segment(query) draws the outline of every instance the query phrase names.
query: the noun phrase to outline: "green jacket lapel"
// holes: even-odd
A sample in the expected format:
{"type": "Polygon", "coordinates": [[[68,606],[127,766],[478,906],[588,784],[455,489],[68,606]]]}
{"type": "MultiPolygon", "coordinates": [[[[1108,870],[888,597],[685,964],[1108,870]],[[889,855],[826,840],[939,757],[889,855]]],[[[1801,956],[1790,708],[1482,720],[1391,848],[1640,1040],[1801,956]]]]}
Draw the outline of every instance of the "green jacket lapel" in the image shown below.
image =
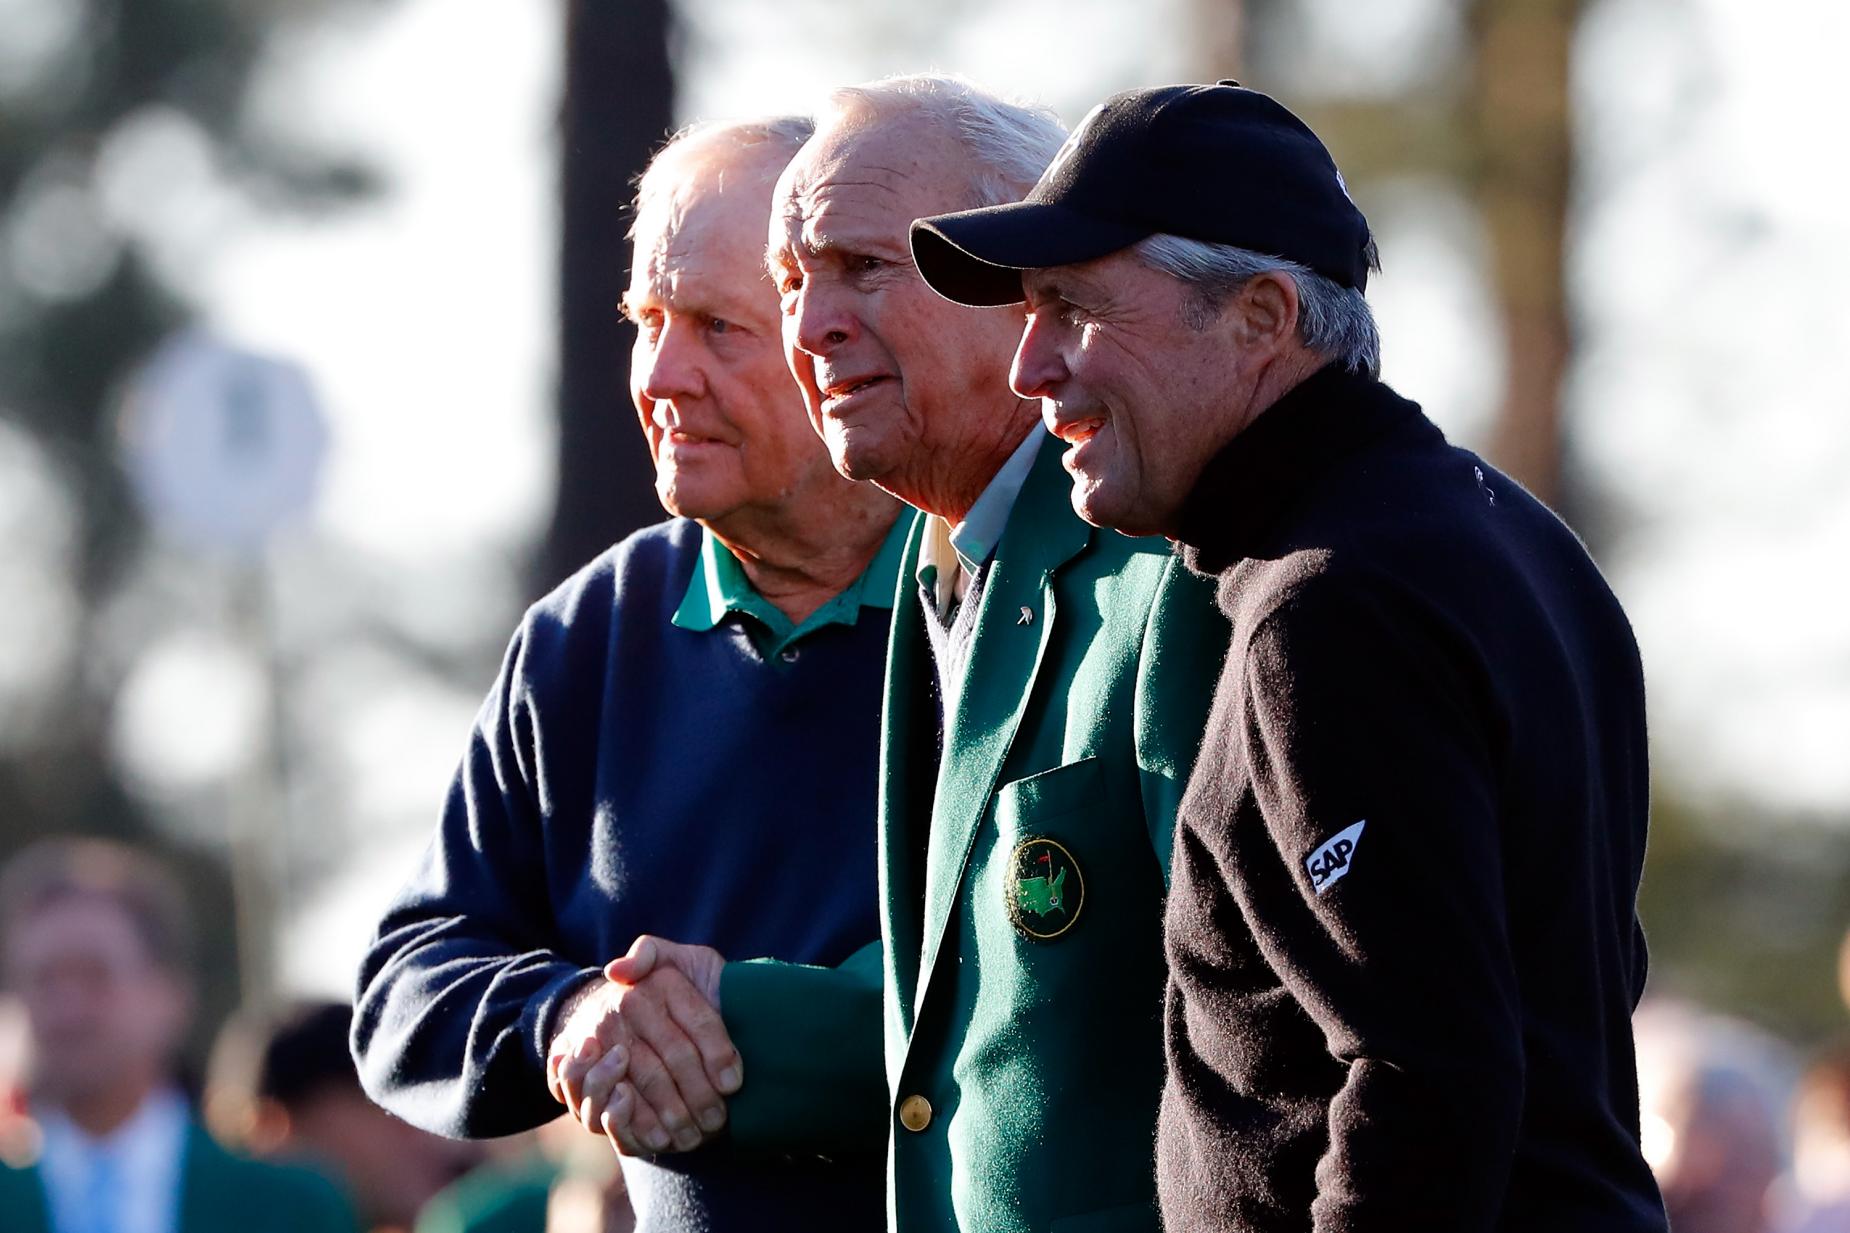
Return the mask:
{"type": "Polygon", "coordinates": [[[10,1233],[50,1233],[49,1204],[39,1171],[36,1167],[16,1168],[0,1163],[0,1225],[10,1233]]]}
{"type": "MultiPolygon", "coordinates": [[[[178,1227],[190,1233],[205,1233],[228,1226],[215,1190],[226,1156],[197,1124],[188,1123],[182,1148],[178,1227]]],[[[0,1168],[0,1214],[6,1218],[0,1224],[8,1233],[50,1233],[48,1203],[38,1170],[0,1168]]]]}
{"type": "MultiPolygon", "coordinates": [[[[187,1124],[181,1162],[178,1228],[190,1233],[206,1233],[231,1226],[225,1222],[250,1215],[229,1215],[223,1211],[217,1188],[227,1157],[196,1123],[187,1124]]],[[[0,1227],[11,1233],[50,1233],[48,1202],[38,1168],[16,1169],[0,1167],[0,1227]]]]}
{"type": "Polygon", "coordinates": [[[916,515],[903,552],[893,612],[886,672],[878,813],[880,820],[880,891],[884,916],[887,987],[896,990],[902,1034],[910,1034],[912,995],[918,976],[919,937],[926,814],[921,816],[915,806],[929,800],[929,783],[936,770],[936,716],[931,713],[930,676],[932,669],[916,582],[923,518],[916,515]]]}
{"type": "Polygon", "coordinates": [[[206,1233],[228,1227],[227,1220],[250,1217],[250,1213],[241,1213],[234,1217],[224,1211],[225,1175],[232,1159],[197,1123],[189,1123],[182,1155],[178,1227],[190,1233],[206,1233]]]}
{"type": "Polygon", "coordinates": [[[946,735],[932,813],[930,855],[925,875],[924,952],[920,970],[921,988],[913,1005],[920,1005],[954,904],[973,840],[995,790],[1001,770],[1034,690],[1036,676],[1056,621],[1053,575],[1089,543],[1094,530],[1070,508],[1070,480],[1059,462],[1065,445],[1050,435],[1044,444],[1011,512],[982,593],[976,636],[946,735]]]}

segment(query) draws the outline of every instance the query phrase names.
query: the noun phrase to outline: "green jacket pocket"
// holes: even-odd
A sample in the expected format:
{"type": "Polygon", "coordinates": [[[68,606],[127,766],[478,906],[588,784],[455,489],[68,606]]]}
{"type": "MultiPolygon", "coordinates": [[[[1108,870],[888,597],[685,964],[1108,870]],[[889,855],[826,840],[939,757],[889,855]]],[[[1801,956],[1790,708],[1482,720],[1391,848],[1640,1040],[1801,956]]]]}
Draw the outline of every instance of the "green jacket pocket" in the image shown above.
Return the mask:
{"type": "Polygon", "coordinates": [[[1107,787],[1101,758],[1090,756],[1003,785],[998,789],[995,810],[998,827],[1003,835],[1019,834],[1070,813],[1102,806],[1107,799],[1107,787]]]}

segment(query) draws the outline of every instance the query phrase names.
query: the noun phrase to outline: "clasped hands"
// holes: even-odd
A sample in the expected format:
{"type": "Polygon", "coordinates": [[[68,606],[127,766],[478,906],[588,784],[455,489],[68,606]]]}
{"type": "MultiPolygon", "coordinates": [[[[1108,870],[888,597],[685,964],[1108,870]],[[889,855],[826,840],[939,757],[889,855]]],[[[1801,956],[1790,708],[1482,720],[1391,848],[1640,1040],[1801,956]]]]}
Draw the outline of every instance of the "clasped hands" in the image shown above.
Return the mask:
{"type": "Polygon", "coordinates": [[[644,935],[568,1004],[548,1052],[546,1071],[549,1090],[590,1132],[603,1134],[620,1153],[637,1156],[690,1150],[715,1138],[727,1121],[726,1098],[737,1091],[743,1082],[743,1065],[719,1014],[719,980],[724,961],[717,951],[644,935]]]}

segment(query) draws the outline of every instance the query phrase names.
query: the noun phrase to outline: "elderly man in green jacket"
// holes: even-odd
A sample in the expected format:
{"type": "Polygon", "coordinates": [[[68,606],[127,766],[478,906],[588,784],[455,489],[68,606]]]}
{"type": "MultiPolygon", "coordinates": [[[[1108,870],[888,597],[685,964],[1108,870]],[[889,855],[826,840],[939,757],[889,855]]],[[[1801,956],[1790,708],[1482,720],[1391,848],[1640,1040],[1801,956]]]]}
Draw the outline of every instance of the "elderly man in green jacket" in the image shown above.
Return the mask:
{"type": "MultiPolygon", "coordinates": [[[[730,1104],[734,1144],[767,1148],[885,1134],[890,1140],[889,1223],[897,1230],[1155,1229],[1152,1136],[1161,1088],[1162,908],[1175,810],[1195,754],[1228,632],[1204,583],[1183,570],[1166,545],[1092,528],[1072,511],[1059,443],[1041,430],[1038,407],[1008,390],[1009,361],[1022,323],[1021,309],[964,310],[934,296],[911,263],[907,231],[914,218],[963,203],[1014,199],[1037,177],[1062,141],[1056,123],[951,79],[918,76],[846,90],[780,181],[771,222],[770,266],[783,298],[785,347],[817,428],[842,474],[875,483],[919,509],[902,567],[888,664],[881,802],[886,1108],[843,1104],[841,1033],[873,1029],[840,1014],[871,962],[825,974],[776,964],[726,963],[716,985],[723,1022],[744,1059],[745,1083],[730,1104]]],[[[623,1052],[588,1047],[564,1076],[577,1114],[619,1138],[640,1097],[623,1076],[623,1052]]],[[[610,973],[631,982],[662,961],[711,973],[718,957],[651,938],[610,973]]],[[[645,1040],[666,1018],[639,1013],[633,1030],[645,1040]]],[[[675,1048],[666,1031],[650,1042],[665,1060],[675,1048]]]]}

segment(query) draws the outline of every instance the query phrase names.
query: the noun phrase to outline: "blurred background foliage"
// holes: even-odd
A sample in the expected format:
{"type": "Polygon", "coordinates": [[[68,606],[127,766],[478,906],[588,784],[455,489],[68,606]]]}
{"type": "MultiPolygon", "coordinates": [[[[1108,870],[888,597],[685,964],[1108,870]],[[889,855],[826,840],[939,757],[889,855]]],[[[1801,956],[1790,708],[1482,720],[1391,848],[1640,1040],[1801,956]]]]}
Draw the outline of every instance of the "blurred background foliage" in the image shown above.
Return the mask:
{"type": "MultiPolygon", "coordinates": [[[[158,826],[110,751],[109,722],[122,682],[119,657],[106,653],[103,622],[145,543],[145,529],[112,444],[118,388],[125,375],[194,312],[163,268],[162,214],[187,209],[193,178],[214,167],[228,187],[272,211],[336,210],[381,188],[381,173],[333,149],[308,148],[267,129],[246,104],[267,42],[293,23],[315,20],[333,5],[316,0],[101,0],[39,5],[8,0],[0,11],[0,237],[4,237],[4,278],[0,278],[0,415],[29,438],[55,491],[13,491],[15,503],[41,498],[37,508],[11,510],[16,520],[36,524],[1,550],[13,554],[33,535],[61,541],[48,556],[62,573],[61,645],[14,648],[35,660],[36,686],[0,694],[5,742],[0,759],[0,806],[6,854],[41,834],[80,831],[136,839],[170,850],[205,922],[231,918],[231,891],[220,846],[180,841],[158,826]]],[[[226,929],[202,929],[202,954],[215,977],[205,989],[200,1041],[236,999],[236,937],[226,929]]],[[[30,639],[31,624],[0,619],[0,637],[30,639]]],[[[4,600],[12,609],[37,597],[16,590],[4,600]]]]}
{"type": "MultiPolygon", "coordinates": [[[[1609,569],[1651,529],[1649,507],[1613,483],[1596,434],[1576,435],[1575,366],[1597,342],[1599,284],[1575,282],[1575,228],[1601,190],[1584,179],[1582,102],[1603,85],[1575,71],[1596,6],[1573,0],[1432,0],[1398,5],[1399,24],[1353,22],[1335,2],[1168,0],[1132,27],[1113,27],[1103,4],[921,7],[794,0],[773,15],[736,0],[583,0],[534,6],[552,71],[504,74],[491,25],[516,19],[485,6],[374,0],[0,0],[0,545],[0,860],[39,834],[78,831],[141,839],[178,856],[205,922],[211,970],[201,1040],[239,995],[230,835],[252,822],[269,855],[241,871],[236,895],[267,918],[241,962],[250,994],[306,979],[339,988],[350,948],[431,823],[468,720],[520,608],[616,537],[659,516],[625,394],[626,329],[612,309],[625,276],[624,211],[630,178],[674,121],[782,107],[796,87],[939,65],[1010,87],[1008,49],[1038,23],[1070,25],[1090,63],[1060,62],[1057,47],[1029,75],[1070,124],[1108,91],[1167,78],[1234,76],[1283,96],[1320,128],[1378,226],[1403,216],[1434,232],[1482,296],[1430,319],[1431,335],[1395,334],[1420,292],[1419,245],[1384,246],[1387,347],[1414,375],[1448,371],[1426,353],[1461,351],[1453,396],[1406,388],[1456,412],[1441,422],[1561,508],[1609,569]],[[410,101],[429,57],[454,57],[483,110],[439,98],[429,141],[472,142],[465,128],[521,91],[553,173],[528,189],[543,203],[551,312],[531,314],[546,357],[522,376],[543,414],[499,430],[541,440],[540,496],[475,536],[409,530],[397,557],[355,531],[312,519],[253,564],[189,552],[150,529],[123,476],[115,428],[123,382],[165,337],[200,321],[235,334],[240,321],[201,273],[241,227],[303,228],[389,208],[413,172],[384,158],[367,125],[339,127],[298,115],[304,47],[334,60],[413,8],[418,48],[388,71],[410,101]],[[443,41],[466,25],[485,32],[472,52],[443,41]]],[[[1653,986],[1743,1015],[1807,1046],[1843,1029],[1832,964],[1850,914],[1850,801],[1796,805],[1772,773],[1715,790],[1669,725],[1656,725],[1659,778],[1643,913],[1653,945],[1653,986]]],[[[492,501],[497,472],[477,469],[441,491],[418,482],[457,463],[417,459],[435,433],[381,466],[410,506],[492,501]]],[[[485,314],[497,300],[467,276],[514,232],[506,217],[469,214],[474,243],[444,253],[485,314]]],[[[456,294],[386,261],[328,313],[357,312],[388,283],[433,302],[456,294]]],[[[355,407],[352,393],[331,399],[337,458],[367,443],[356,425],[404,414],[405,399],[355,407]]],[[[508,175],[485,132],[470,171],[483,185],[508,175]]],[[[459,437],[481,432],[491,408],[443,408],[459,437]]],[[[412,365],[390,331],[376,339],[379,365],[412,365]]],[[[479,342],[443,361],[464,373],[490,361],[479,342]]],[[[389,523],[392,511],[359,505],[346,527],[389,523]]],[[[449,196],[454,210],[486,209],[486,189],[449,196]]],[[[1850,659],[1839,642],[1817,671],[1842,676],[1850,659]]],[[[313,374],[338,392],[345,378],[327,367],[313,374]]]]}

